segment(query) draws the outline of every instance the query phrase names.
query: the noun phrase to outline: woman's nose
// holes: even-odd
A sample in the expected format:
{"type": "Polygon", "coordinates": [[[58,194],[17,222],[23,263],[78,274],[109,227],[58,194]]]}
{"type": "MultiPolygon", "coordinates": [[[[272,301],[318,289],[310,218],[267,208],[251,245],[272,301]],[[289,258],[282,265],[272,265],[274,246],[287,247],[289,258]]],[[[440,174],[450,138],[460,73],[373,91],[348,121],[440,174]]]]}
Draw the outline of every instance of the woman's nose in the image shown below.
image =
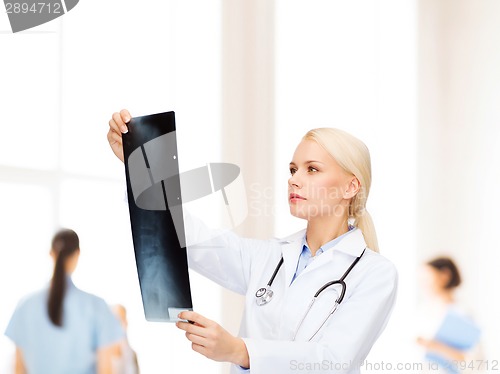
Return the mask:
{"type": "Polygon", "coordinates": [[[288,181],[289,186],[292,186],[297,188],[301,188],[301,185],[299,180],[296,175],[297,174],[295,174],[291,176],[288,181]]]}

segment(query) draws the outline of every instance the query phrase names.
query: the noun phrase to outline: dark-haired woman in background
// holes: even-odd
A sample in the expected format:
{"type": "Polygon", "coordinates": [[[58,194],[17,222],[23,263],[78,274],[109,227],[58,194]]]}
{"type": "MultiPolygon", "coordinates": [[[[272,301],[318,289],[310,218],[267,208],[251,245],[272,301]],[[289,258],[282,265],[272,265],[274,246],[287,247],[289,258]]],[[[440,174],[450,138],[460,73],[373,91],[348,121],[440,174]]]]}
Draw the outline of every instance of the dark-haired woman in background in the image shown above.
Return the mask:
{"type": "Polygon", "coordinates": [[[456,291],[461,284],[462,280],[459,269],[453,260],[447,257],[439,257],[425,263],[424,283],[427,287],[427,305],[423,308],[420,316],[426,328],[422,327],[423,335],[417,338],[417,343],[424,348],[427,360],[433,364],[427,366],[428,372],[439,373],[464,373],[469,369],[471,357],[479,355],[479,347],[478,342],[480,335],[480,330],[472,319],[469,312],[465,311],[457,300],[456,291]]]}
{"type": "Polygon", "coordinates": [[[80,290],[72,283],[71,276],[77,265],[80,253],[79,238],[73,230],[63,229],[54,236],[50,253],[54,261],[54,271],[50,286],[23,299],[18,305],[9,323],[5,333],[16,345],[15,373],[42,374],[48,373],[53,374],[106,374],[111,373],[111,361],[114,345],[125,336],[119,323],[104,300],[98,297],[80,290]]]}

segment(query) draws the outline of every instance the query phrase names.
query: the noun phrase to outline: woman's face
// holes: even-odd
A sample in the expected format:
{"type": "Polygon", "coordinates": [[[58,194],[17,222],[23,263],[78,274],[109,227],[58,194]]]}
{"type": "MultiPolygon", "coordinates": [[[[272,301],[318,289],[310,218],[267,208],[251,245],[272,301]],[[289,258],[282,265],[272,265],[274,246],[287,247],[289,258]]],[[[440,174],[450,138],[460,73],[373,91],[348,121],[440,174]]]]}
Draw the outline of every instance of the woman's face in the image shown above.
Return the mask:
{"type": "Polygon", "coordinates": [[[350,200],[359,190],[359,181],[353,176],[344,171],[327,151],[314,140],[303,140],[295,150],[290,167],[291,176],[288,182],[289,202],[291,215],[308,220],[320,217],[346,215],[346,208],[350,200]]]}
{"type": "Polygon", "coordinates": [[[441,271],[427,264],[423,267],[422,276],[420,280],[423,286],[426,291],[432,294],[439,294],[446,290],[446,286],[449,282],[450,278],[450,275],[448,271],[444,270],[441,271]]]}

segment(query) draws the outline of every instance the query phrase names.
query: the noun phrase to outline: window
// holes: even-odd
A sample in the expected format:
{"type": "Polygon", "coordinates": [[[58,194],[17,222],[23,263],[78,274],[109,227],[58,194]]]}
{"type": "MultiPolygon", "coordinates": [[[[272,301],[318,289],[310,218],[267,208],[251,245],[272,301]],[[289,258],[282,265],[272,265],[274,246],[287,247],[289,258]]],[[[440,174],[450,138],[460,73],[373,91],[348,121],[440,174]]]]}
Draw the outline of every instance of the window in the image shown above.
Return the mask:
{"type": "MultiPolygon", "coordinates": [[[[23,295],[44,286],[51,276],[52,263],[48,254],[52,235],[59,226],[72,227],[80,235],[82,252],[74,280],[77,286],[104,298],[110,303],[122,303],[128,309],[129,338],[139,357],[142,372],[181,372],[183,363],[189,362],[191,369],[218,372],[221,366],[191,352],[183,334],[170,324],[149,323],[144,320],[133,250],[125,194],[124,166],[112,155],[106,140],[107,123],[113,111],[128,108],[134,116],[172,110],[176,112],[180,172],[220,160],[220,52],[221,46],[220,25],[221,3],[197,0],[125,2],[114,0],[98,4],[81,3],[66,15],[39,27],[12,35],[5,16],[0,16],[0,43],[2,50],[0,99],[3,103],[0,145],[0,213],[1,233],[0,278],[2,307],[0,311],[0,372],[7,372],[12,362],[13,346],[3,333],[16,304],[23,295]],[[178,345],[184,345],[189,358],[179,359],[178,345]]],[[[198,311],[218,320],[221,312],[219,306],[220,288],[192,273],[193,299],[198,311]]]]}

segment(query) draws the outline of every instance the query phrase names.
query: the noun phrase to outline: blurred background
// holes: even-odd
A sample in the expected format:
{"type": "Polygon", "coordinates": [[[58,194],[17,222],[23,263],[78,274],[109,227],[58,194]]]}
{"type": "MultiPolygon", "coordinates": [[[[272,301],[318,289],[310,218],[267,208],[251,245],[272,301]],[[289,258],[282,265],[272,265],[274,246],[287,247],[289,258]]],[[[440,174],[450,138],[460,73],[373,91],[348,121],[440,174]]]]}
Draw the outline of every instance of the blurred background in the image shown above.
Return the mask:
{"type": "MultiPolygon", "coordinates": [[[[264,238],[286,235],[304,227],[304,222],[289,216],[286,194],[288,164],[301,136],[310,128],[327,126],[341,128],[364,140],[372,154],[373,184],[368,206],[374,220],[382,253],[397,265],[400,276],[399,296],[391,321],[367,359],[372,362],[413,362],[419,355],[414,324],[421,296],[419,272],[423,262],[437,255],[453,256],[465,278],[459,297],[473,313],[482,330],[483,359],[498,361],[500,300],[498,293],[500,252],[497,238],[500,180],[500,2],[496,0],[313,0],[161,0],[85,0],[63,17],[24,32],[12,34],[6,13],[0,14],[0,328],[2,335],[20,297],[45,285],[51,277],[50,240],[57,227],[71,227],[81,236],[81,259],[73,280],[78,287],[128,308],[129,342],[136,351],[143,374],[194,371],[226,373],[229,366],[208,360],[191,351],[189,342],[173,325],[145,322],[136,272],[125,193],[124,167],[110,150],[105,136],[112,113],[126,107],[134,116],[172,110],[176,112],[180,171],[219,161],[240,164],[249,198],[249,217],[238,230],[243,235],[264,238]]],[[[237,334],[243,299],[191,272],[194,309],[237,334]]],[[[0,373],[9,372],[14,346],[3,334],[0,338],[0,373]]]]}

